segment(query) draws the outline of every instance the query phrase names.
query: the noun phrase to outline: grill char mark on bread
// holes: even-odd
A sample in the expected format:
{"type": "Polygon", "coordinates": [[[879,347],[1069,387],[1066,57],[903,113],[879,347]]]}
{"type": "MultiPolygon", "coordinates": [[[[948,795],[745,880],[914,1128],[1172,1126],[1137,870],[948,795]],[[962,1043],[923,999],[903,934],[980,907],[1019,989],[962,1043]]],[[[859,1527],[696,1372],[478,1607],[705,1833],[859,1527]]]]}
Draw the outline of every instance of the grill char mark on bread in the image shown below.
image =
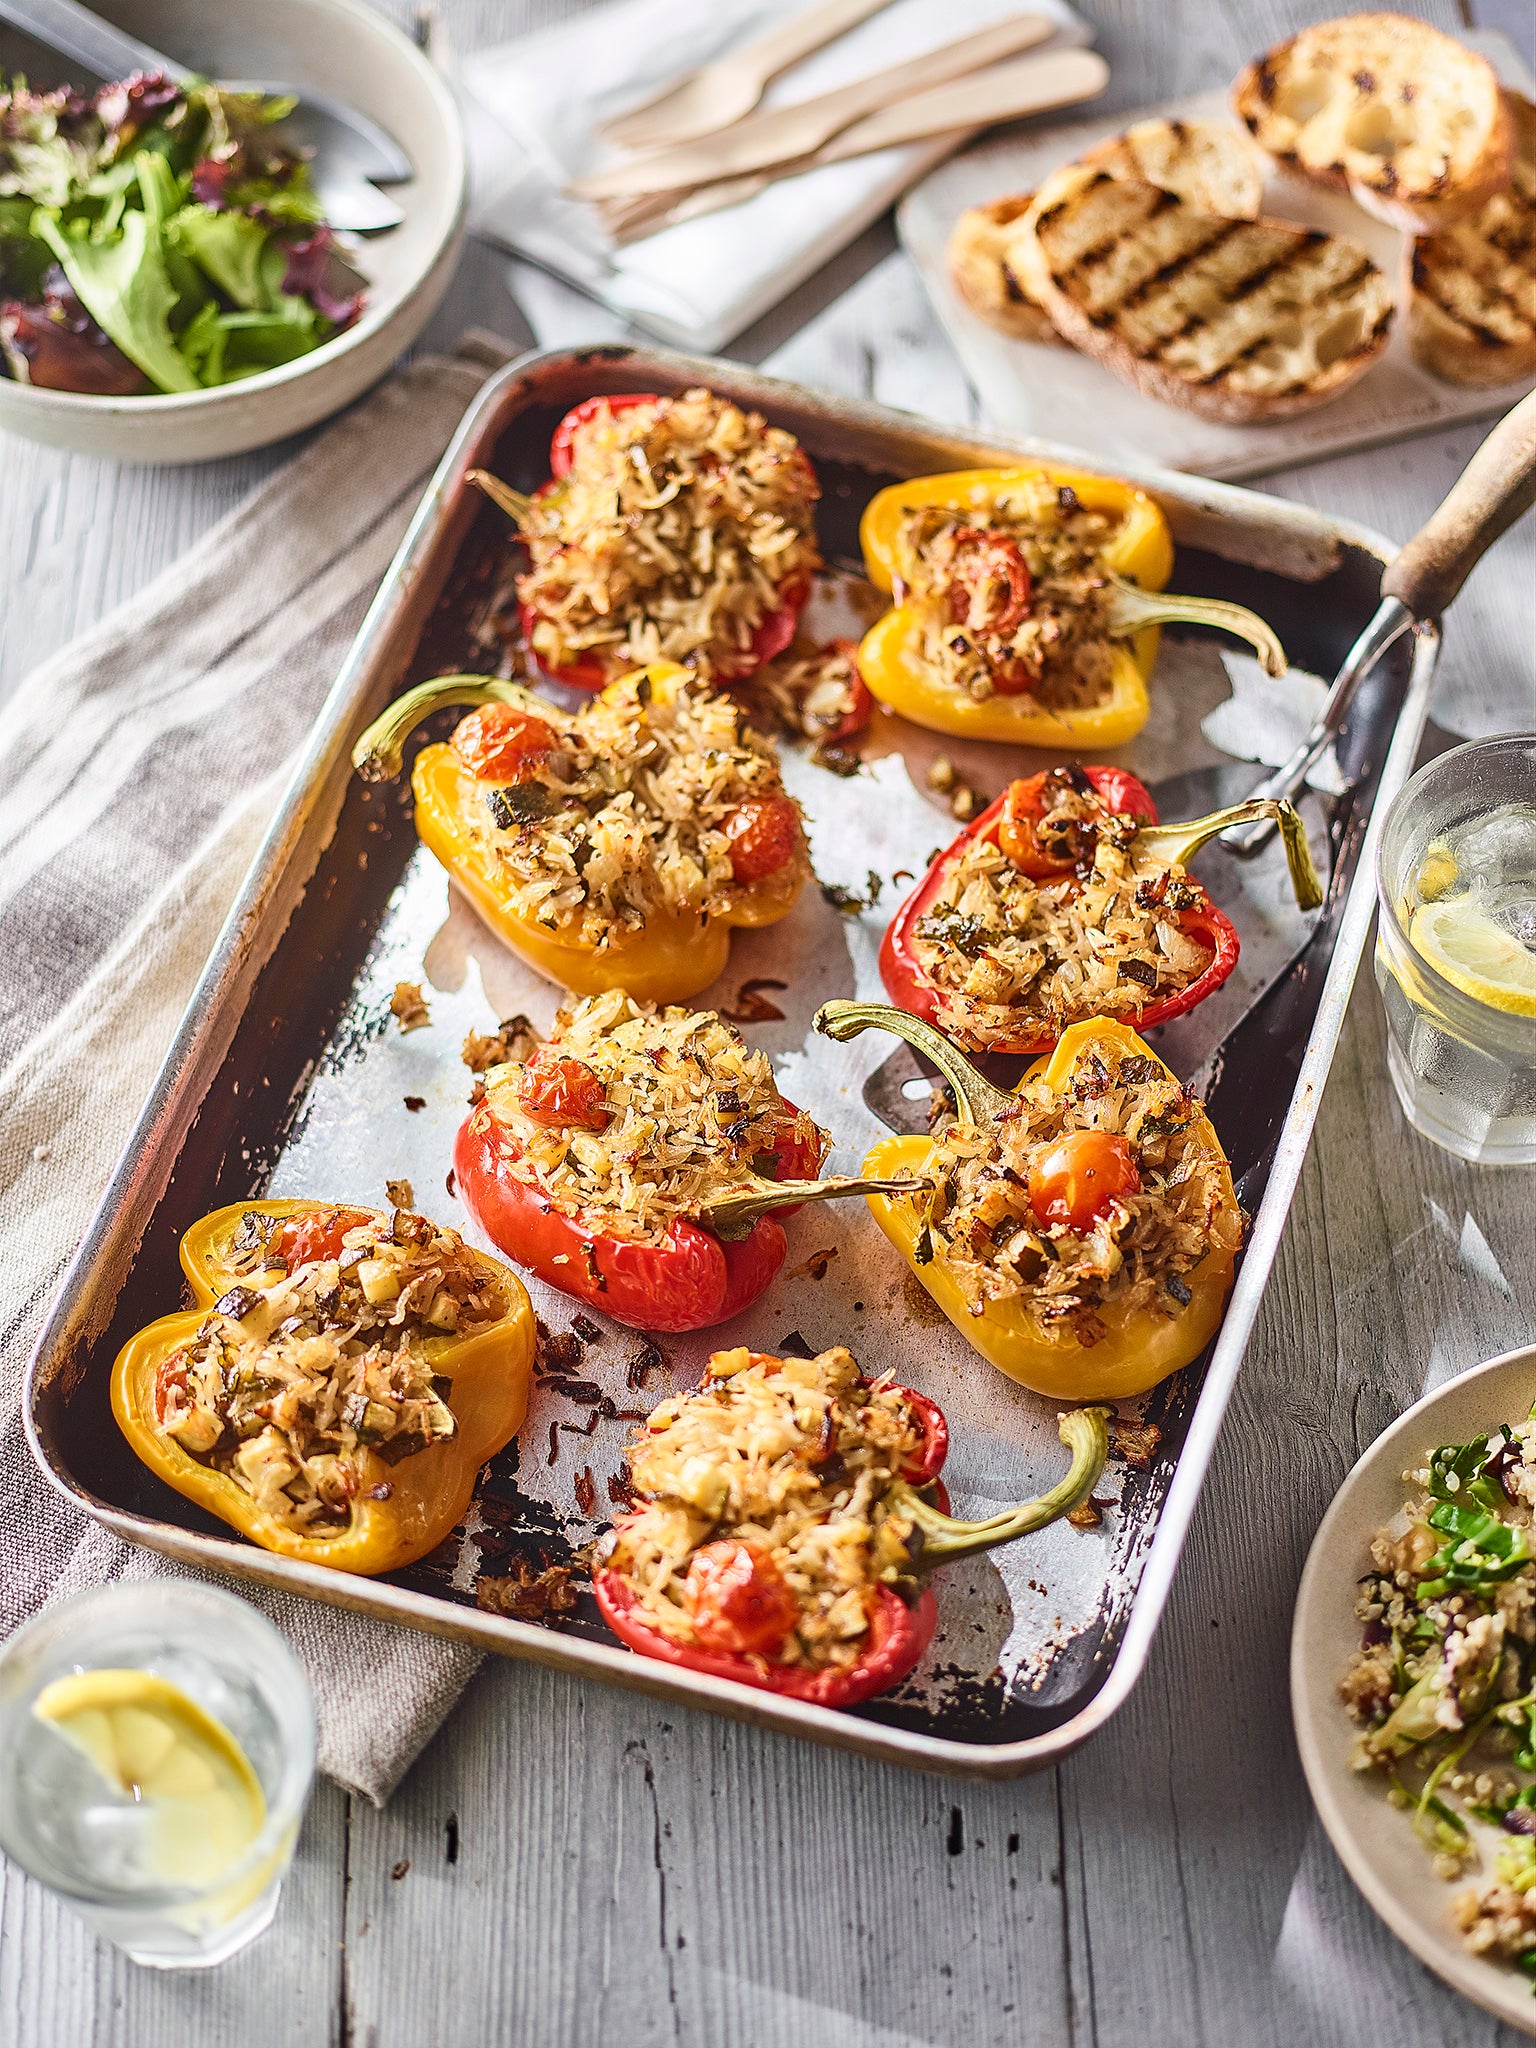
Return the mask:
{"type": "Polygon", "coordinates": [[[1404,16],[1379,11],[1312,24],[1247,66],[1233,85],[1233,108],[1260,146],[1273,158],[1318,182],[1349,192],[1364,209],[1407,232],[1431,232],[1473,213],[1507,179],[1513,133],[1495,75],[1487,61],[1441,31],[1404,16]]]}
{"type": "Polygon", "coordinates": [[[1536,106],[1517,94],[1505,93],[1517,140],[1508,186],[1491,197],[1472,218],[1412,243],[1408,263],[1408,316],[1410,345],[1417,360],[1434,374],[1468,388],[1490,388],[1536,373],[1536,106]]]}
{"type": "Polygon", "coordinates": [[[1352,242],[1273,220],[1234,220],[1197,207],[1137,177],[1117,176],[1090,157],[1047,180],[1025,224],[1021,251],[1026,281],[1069,339],[1148,394],[1219,420],[1242,421],[1283,416],[1323,403],[1364,372],[1385,345],[1393,307],[1388,282],[1363,249],[1352,242]]]}

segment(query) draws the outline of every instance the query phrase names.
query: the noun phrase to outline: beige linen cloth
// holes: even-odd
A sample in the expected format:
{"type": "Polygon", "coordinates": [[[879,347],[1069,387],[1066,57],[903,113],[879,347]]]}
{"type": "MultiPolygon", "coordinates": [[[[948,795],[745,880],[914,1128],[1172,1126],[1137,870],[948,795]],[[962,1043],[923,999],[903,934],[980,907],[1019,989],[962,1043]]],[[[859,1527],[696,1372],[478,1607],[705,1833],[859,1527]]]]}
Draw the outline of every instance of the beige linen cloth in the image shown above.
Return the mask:
{"type": "MultiPolygon", "coordinates": [[[[68,1505],[35,1467],[20,1424],[21,1376],[42,1319],[151,1085],[219,929],[287,780],[290,766],[447,442],[496,355],[473,344],[458,359],[422,358],[357,407],[138,596],[31,676],[0,712],[0,1209],[0,1637],[52,1599],[106,1581],[180,1569],[127,1545],[68,1505]]],[[[479,1660],[468,1649],[304,1600],[247,1588],[305,1662],[318,1702],[321,1769],[381,1804],[454,1702],[479,1660]]]]}

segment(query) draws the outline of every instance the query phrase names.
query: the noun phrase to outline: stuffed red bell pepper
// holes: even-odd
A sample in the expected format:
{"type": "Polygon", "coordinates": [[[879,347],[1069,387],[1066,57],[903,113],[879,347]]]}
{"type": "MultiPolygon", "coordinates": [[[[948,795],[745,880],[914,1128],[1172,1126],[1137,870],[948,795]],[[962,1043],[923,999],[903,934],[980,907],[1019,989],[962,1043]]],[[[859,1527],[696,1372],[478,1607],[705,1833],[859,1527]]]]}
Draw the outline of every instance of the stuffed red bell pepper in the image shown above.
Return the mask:
{"type": "Polygon", "coordinates": [[[767,1055],[747,1047],[734,1027],[712,1013],[644,1005],[615,989],[560,1013],[553,1035],[527,1062],[502,1065],[487,1073],[485,1094],[461,1127],[454,1155],[458,1189],[472,1215],[501,1250],[544,1280],[624,1324],[661,1333],[697,1329],[723,1322],[764,1292],[784,1261],[788,1244],[781,1219],[801,1202],[869,1191],[865,1180],[815,1178],[830,1145],[826,1133],[778,1092],[767,1055]]]}
{"type": "Polygon", "coordinates": [[[1249,817],[1279,818],[1299,904],[1314,909],[1322,897],[1300,820],[1291,805],[1260,800],[1184,825],[1159,826],[1152,796],[1136,778],[1119,768],[1070,766],[1016,781],[941,854],[892,921],[881,950],[881,974],[892,1000],[970,1049],[1032,1055],[1048,1050],[1069,1026],[1088,1017],[1113,1016],[1137,1031],[1185,1013],[1220,986],[1236,964],[1240,943],[1235,926],[1186,871],[1185,863],[1205,840],[1249,817]]]}
{"type": "Polygon", "coordinates": [[[1073,1458],[1066,1478],[1035,1501],[977,1523],[952,1519],[938,1477],[948,1446],[948,1426],[935,1403],[885,1377],[867,1380],[845,1347],[810,1358],[781,1358],[736,1348],[711,1358],[701,1390],[663,1400],[626,1450],[632,1486],[643,1505],[616,1525],[593,1572],[594,1591],[608,1625],[638,1654],[826,1707],[848,1707],[890,1689],[914,1669],[936,1630],[938,1607],[924,1577],[932,1566],[1013,1540],[1068,1513],[1089,1496],[1103,1466],[1107,1442],[1105,1409],[1075,1409],[1059,1425],[1073,1458]]]}
{"type": "Polygon", "coordinates": [[[566,415],[552,437],[550,481],[530,498],[479,469],[469,477],[515,520],[531,560],[517,584],[526,645],[547,675],[577,687],[598,689],[636,666],[672,660],[720,684],[752,673],[789,646],[820,562],[813,522],[818,480],[794,436],[700,387],[669,397],[642,392],[592,398],[566,415]]]}

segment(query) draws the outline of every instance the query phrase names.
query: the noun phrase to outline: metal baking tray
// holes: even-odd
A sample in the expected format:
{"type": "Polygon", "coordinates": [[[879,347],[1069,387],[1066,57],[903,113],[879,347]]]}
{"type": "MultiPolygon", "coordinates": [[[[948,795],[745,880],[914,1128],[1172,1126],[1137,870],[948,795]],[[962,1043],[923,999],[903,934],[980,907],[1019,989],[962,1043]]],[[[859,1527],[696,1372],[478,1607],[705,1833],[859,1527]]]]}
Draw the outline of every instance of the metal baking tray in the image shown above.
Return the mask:
{"type": "MultiPolygon", "coordinates": [[[[482,930],[415,839],[405,786],[365,787],[348,768],[353,739],[390,697],[424,675],[497,665],[496,590],[508,563],[505,522],[463,479],[478,464],[527,489],[543,480],[551,427],[569,406],[595,393],[708,384],[798,434],[822,476],[821,538],[829,563],[856,572],[859,511],[888,481],[1030,457],[1072,462],[1068,448],[968,434],[762,378],[734,364],[623,347],[529,355],[489,381],[454,439],[318,718],[291,785],[212,955],[159,1079],[62,1288],[31,1363],[24,1413],[36,1457],[62,1494],[123,1537],[188,1562],[909,1766],[1000,1777],[1043,1765],[1076,1747],[1122,1703],[1143,1666],[1276,1251],[1371,920],[1374,823],[1410,770],[1425,717],[1438,637],[1426,630],[1393,648],[1361,692],[1340,750],[1355,793],[1332,806],[1330,892],[1306,952],[1226,1041],[1208,1076],[1208,1102],[1255,1220],[1221,1332],[1205,1358],[1128,1410],[1157,1423],[1163,1440],[1149,1471],[1110,1467],[1099,1528],[1056,1527],[942,1576],[940,1634],[927,1662],[899,1691],[851,1712],[822,1709],[638,1659],[608,1638],[586,1593],[573,1615],[525,1622],[477,1605],[476,1583],[563,1559],[604,1522],[630,1416],[691,1377],[716,1344],[754,1340],[759,1349],[848,1341],[868,1370],[886,1368],[944,1401],[955,1440],[946,1477],[962,1514],[1034,1493],[1062,1469],[1054,1406],[1003,1380],[942,1323],[857,1203],[803,1211],[776,1289],[725,1330],[665,1341],[662,1364],[614,1326],[543,1371],[520,1438],[485,1469],[468,1522],[428,1561],[381,1581],[280,1559],[241,1541],[155,1480],[124,1445],[107,1405],[110,1362],[129,1333],[178,1304],[177,1237],[215,1205],[268,1191],[381,1202],[385,1175],[412,1178],[418,1204],[447,1221],[466,1221],[443,1181],[469,1078],[456,1055],[461,1033],[522,1007],[546,1023],[556,1000],[482,930]],[[434,1028],[404,1035],[390,1021],[387,998],[398,978],[428,980],[434,1028]]],[[[1271,620],[1300,667],[1327,677],[1375,608],[1388,541],[1303,506],[1165,471],[1132,472],[1165,508],[1177,542],[1177,586],[1247,602],[1271,620]]],[[[791,942],[816,970],[778,999],[786,1018],[749,1028],[800,1100],[805,1077],[835,1076],[834,1136],[855,1155],[875,1129],[861,1087],[892,1047],[872,1034],[845,1049],[805,1038],[815,1003],[869,984],[882,909],[845,919],[811,888],[786,926],[739,937],[715,1003],[748,976],[769,974],[791,942]]],[[[1190,712],[1228,692],[1209,636],[1166,634],[1152,725],[1118,757],[1151,777],[1216,757],[1190,712]]],[[[816,823],[881,797],[877,771],[844,781],[788,751],[786,773],[816,823]]],[[[990,791],[1031,762],[1015,749],[947,748],[990,791]]],[[[936,742],[888,720],[865,753],[901,752],[917,788],[936,742]]],[[[537,1308],[559,1337],[574,1304],[534,1287],[537,1308]]],[[[934,845],[954,829],[935,809],[934,845]]]]}

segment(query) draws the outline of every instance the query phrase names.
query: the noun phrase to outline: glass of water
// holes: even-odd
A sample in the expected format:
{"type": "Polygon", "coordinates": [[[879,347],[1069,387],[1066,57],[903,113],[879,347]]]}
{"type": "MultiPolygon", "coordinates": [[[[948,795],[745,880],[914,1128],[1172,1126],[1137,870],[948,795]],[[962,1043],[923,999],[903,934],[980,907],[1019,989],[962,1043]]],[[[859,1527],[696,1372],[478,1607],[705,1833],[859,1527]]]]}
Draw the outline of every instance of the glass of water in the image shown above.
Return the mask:
{"type": "Polygon", "coordinates": [[[273,1919],[313,1777],[315,1713],[307,1676],[280,1634],[253,1608],[230,1594],[184,1578],[112,1583],[48,1608],[0,1647],[0,1847],[137,1963],[172,1970],[216,1965],[259,1936],[273,1919]]]}
{"type": "Polygon", "coordinates": [[[1390,1072],[1404,1111],[1416,1129],[1446,1149],[1476,1164],[1536,1163],[1536,733],[1519,733],[1457,747],[1424,767],[1405,785],[1387,814],[1378,855],[1379,919],[1375,969],[1388,1017],[1390,1072]]]}

